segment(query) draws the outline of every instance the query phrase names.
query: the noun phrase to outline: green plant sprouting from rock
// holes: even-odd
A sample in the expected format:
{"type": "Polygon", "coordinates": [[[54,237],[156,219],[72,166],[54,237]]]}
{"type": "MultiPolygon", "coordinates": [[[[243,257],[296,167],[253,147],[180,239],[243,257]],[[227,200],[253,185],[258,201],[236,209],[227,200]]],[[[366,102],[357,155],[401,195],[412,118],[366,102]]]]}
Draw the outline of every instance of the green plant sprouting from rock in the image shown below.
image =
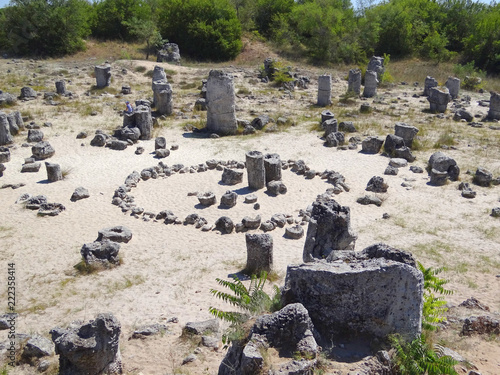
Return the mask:
{"type": "Polygon", "coordinates": [[[444,267],[434,269],[430,267],[426,268],[420,263],[418,263],[418,268],[422,272],[424,280],[424,286],[422,316],[422,328],[424,332],[411,341],[407,341],[397,335],[392,336],[390,339],[392,345],[395,349],[395,358],[393,366],[400,374],[407,375],[442,375],[444,374],[453,375],[457,374],[454,367],[458,362],[449,356],[444,355],[444,348],[440,345],[432,343],[427,333],[437,329],[437,325],[446,319],[443,315],[448,309],[444,306],[446,303],[441,295],[451,295],[452,291],[444,288],[444,285],[448,283],[448,280],[437,277],[444,269],[444,267]]]}
{"type": "Polygon", "coordinates": [[[230,290],[230,293],[213,289],[209,290],[211,294],[233,306],[238,307],[241,311],[237,312],[233,311],[224,311],[214,307],[209,307],[209,312],[216,317],[230,323],[230,327],[223,337],[224,345],[232,341],[243,338],[244,333],[243,324],[253,317],[268,312],[277,311],[280,307],[280,288],[274,285],[274,295],[271,297],[263,290],[267,279],[267,272],[262,272],[259,277],[252,275],[250,284],[248,289],[238,277],[234,277],[234,281],[223,280],[217,277],[216,280],[220,285],[230,290]]]}

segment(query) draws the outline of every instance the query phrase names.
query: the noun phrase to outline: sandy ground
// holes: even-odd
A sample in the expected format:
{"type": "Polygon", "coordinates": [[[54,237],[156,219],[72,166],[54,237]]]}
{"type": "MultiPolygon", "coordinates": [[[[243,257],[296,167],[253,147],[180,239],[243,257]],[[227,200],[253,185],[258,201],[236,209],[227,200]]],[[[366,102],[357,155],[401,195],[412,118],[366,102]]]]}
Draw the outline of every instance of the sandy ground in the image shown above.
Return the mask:
{"type": "MultiPolygon", "coordinates": [[[[53,82],[62,77],[74,77],[67,88],[80,96],[57,106],[47,106],[41,98],[6,109],[29,112],[37,124],[51,121],[52,127],[42,127],[45,137],[57,152],[50,160],[70,172],[63,181],[48,184],[44,165],[38,173],[19,173],[25,158],[31,155],[31,147],[21,147],[28,132],[17,136],[0,185],[24,182],[25,186],[15,190],[8,188],[0,190],[0,246],[2,311],[7,309],[7,264],[14,261],[16,269],[17,332],[47,335],[51,328],[66,325],[74,320],[90,320],[99,312],[112,312],[122,325],[121,349],[125,372],[132,374],[214,374],[226,351],[202,348],[195,362],[182,366],[182,359],[195,350],[195,344],[180,337],[182,327],[188,322],[210,319],[209,306],[229,308],[210,295],[209,289],[218,287],[215,278],[223,278],[244,268],[246,261],[245,234],[222,235],[216,232],[202,232],[192,226],[171,225],[134,218],[111,204],[114,190],[123,183],[129,173],[156,165],[153,140],[139,142],[146,152],[135,156],[135,146],[119,151],[89,146],[95,129],[109,130],[121,125],[120,111],[125,99],[108,94],[83,95],[95,81],[89,74],[95,62],[23,62],[11,64],[1,61],[0,74],[15,75],[53,89],[53,82]],[[132,231],[133,239],[119,250],[124,263],[116,268],[89,275],[79,275],[73,267],[81,260],[80,249],[83,244],[96,240],[98,229],[122,224],[132,231]],[[22,193],[45,194],[51,202],[62,203],[67,209],[56,217],[40,217],[15,202],[22,193]],[[178,323],[170,323],[167,334],[144,340],[128,340],[135,328],[145,324],[163,322],[172,317],[178,317],[178,323]],[[91,197],[74,203],[69,200],[78,185],[88,189],[91,197]],[[89,137],[82,140],[75,138],[79,131],[88,131],[89,137]],[[97,111],[97,116],[89,116],[90,109],[97,111]],[[29,71],[40,71],[32,79],[29,71]]],[[[405,166],[397,176],[383,176],[389,185],[382,207],[359,205],[355,200],[365,194],[366,183],[374,175],[382,176],[389,159],[381,155],[365,155],[356,150],[343,151],[323,146],[320,133],[310,128],[319,121],[321,109],[315,106],[318,72],[298,71],[313,78],[308,90],[297,90],[291,98],[271,86],[255,81],[255,68],[223,67],[235,75],[235,87],[250,90],[237,96],[238,117],[250,120],[257,114],[267,113],[272,117],[285,116],[296,123],[275,133],[214,139],[198,138],[183,130],[183,125],[202,123],[204,114],[192,110],[200,81],[207,76],[208,69],[164,65],[170,72],[174,88],[175,114],[161,122],[154,136],[165,136],[168,146],[175,144],[180,147],[162,162],[169,164],[196,165],[210,159],[245,161],[245,152],[252,150],[279,154],[283,160],[304,160],[310,168],[320,171],[332,169],[344,175],[351,190],[334,198],[351,209],[352,226],[358,234],[357,250],[380,241],[410,252],[427,267],[447,266],[448,270],[441,275],[451,280],[448,288],[455,290],[447,301],[456,305],[472,295],[496,312],[500,311],[500,222],[489,215],[493,207],[499,206],[499,187],[485,188],[474,186],[478,196],[470,201],[461,197],[457,182],[441,187],[430,187],[427,174],[414,174],[405,166]],[[189,88],[179,88],[190,83],[197,83],[189,88]],[[382,219],[383,213],[389,213],[390,219],[382,219]]],[[[258,211],[242,201],[248,192],[246,174],[242,183],[231,187],[220,185],[222,171],[184,174],[140,182],[132,193],[138,206],[155,213],[168,208],[183,220],[190,213],[199,213],[211,224],[223,214],[238,222],[245,216],[261,215],[263,221],[278,213],[291,214],[295,217],[331,185],[318,178],[308,180],[287,170],[283,171],[283,180],[289,190],[286,195],[271,198],[261,190],[256,192],[261,207],[258,211]],[[239,193],[237,206],[228,210],[215,206],[200,210],[196,197],[188,196],[189,192],[213,191],[219,199],[227,189],[239,193]]],[[[351,120],[362,130],[353,136],[392,134],[395,121],[404,121],[424,129],[430,143],[445,127],[459,139],[456,149],[444,151],[457,160],[462,170],[461,180],[470,182],[472,178],[463,172],[482,166],[500,176],[499,130],[477,129],[421,112],[428,104],[421,98],[412,98],[414,87],[398,86],[381,93],[392,104],[372,106],[382,109],[367,116],[355,114],[361,101],[349,108],[334,104],[331,109],[340,120],[351,120]]],[[[446,344],[474,363],[482,374],[500,374],[500,349],[498,337],[462,338],[456,330],[447,332],[446,344]]],[[[283,228],[271,232],[274,243],[274,269],[279,276],[278,285],[283,285],[287,265],[301,262],[305,237],[299,240],[285,239],[283,228]]],[[[133,100],[152,95],[149,78],[134,70],[134,66],[154,67],[152,62],[121,61],[113,64],[113,88],[119,91],[122,83],[133,83],[133,100]]],[[[332,72],[335,79],[334,98],[345,92],[344,72],[332,72]]],[[[483,116],[488,108],[476,106],[478,98],[488,99],[488,94],[474,94],[470,110],[483,116]]],[[[435,149],[416,151],[417,161],[412,164],[423,167],[435,149]]],[[[332,366],[331,373],[356,367],[350,363],[332,366]]],[[[11,373],[30,373],[36,370],[22,366],[11,373]]],[[[0,342],[6,339],[6,331],[0,331],[0,342]]]]}

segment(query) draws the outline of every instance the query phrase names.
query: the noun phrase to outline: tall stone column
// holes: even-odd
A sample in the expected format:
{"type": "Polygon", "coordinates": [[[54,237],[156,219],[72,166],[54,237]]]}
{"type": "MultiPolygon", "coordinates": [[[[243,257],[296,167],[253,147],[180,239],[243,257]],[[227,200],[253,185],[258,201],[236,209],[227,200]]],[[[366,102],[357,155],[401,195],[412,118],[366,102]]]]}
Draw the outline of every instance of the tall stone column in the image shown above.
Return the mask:
{"type": "Polygon", "coordinates": [[[446,82],[445,85],[448,89],[452,99],[456,99],[458,96],[460,88],[460,79],[455,77],[449,77],[446,82]]]}
{"type": "Polygon", "coordinates": [[[352,69],[349,71],[348,82],[348,92],[353,92],[358,95],[360,94],[361,90],[361,70],[359,69],[352,69]]]}
{"type": "Polygon", "coordinates": [[[96,78],[96,84],[97,88],[103,88],[109,86],[111,82],[111,66],[108,64],[102,64],[104,65],[99,65],[94,67],[94,70],[96,78]]]}
{"type": "Polygon", "coordinates": [[[265,187],[265,171],[263,154],[258,151],[250,151],[246,153],[246,164],[248,179],[248,185],[251,189],[255,189],[257,190],[265,187]]]}
{"type": "Polygon", "coordinates": [[[377,87],[379,82],[377,78],[377,73],[374,71],[367,70],[365,74],[365,84],[364,88],[363,97],[369,98],[372,97],[376,96],[377,92],[377,87]]]}
{"type": "Polygon", "coordinates": [[[10,132],[10,128],[8,119],[6,114],[2,112],[0,112],[0,146],[1,146],[13,143],[13,138],[10,132]]]}
{"type": "Polygon", "coordinates": [[[329,75],[323,75],[318,77],[318,96],[317,105],[323,107],[327,106],[331,104],[331,76],[329,75]]]}
{"type": "Polygon", "coordinates": [[[237,124],[235,112],[235,99],[233,77],[221,71],[215,70],[211,70],[207,82],[207,129],[212,132],[222,135],[232,135],[237,133],[237,124]]]}
{"type": "Polygon", "coordinates": [[[66,85],[64,80],[58,80],[60,81],[56,81],[55,84],[57,94],[61,95],[65,95],[66,93],[66,85]]]}
{"type": "Polygon", "coordinates": [[[135,110],[135,126],[140,129],[141,135],[140,140],[147,140],[151,139],[153,123],[151,113],[151,109],[146,106],[138,106],[135,110]]]}
{"type": "Polygon", "coordinates": [[[264,157],[265,179],[266,184],[272,181],[277,181],[281,180],[281,160],[279,154],[266,154],[264,157]]]}
{"type": "Polygon", "coordinates": [[[273,263],[273,240],[270,234],[251,234],[247,233],[245,237],[246,238],[247,256],[247,262],[245,272],[249,274],[259,275],[262,271],[269,272],[271,271],[273,263]]]}

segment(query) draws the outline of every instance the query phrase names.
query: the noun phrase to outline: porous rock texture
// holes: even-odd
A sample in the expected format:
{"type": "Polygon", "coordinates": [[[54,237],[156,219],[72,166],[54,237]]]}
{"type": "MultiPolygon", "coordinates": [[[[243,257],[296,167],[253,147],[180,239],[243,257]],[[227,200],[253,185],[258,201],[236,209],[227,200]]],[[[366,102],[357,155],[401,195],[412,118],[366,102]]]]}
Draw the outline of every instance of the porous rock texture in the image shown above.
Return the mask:
{"type": "Polygon", "coordinates": [[[296,352],[313,359],[288,362],[275,372],[269,372],[269,374],[306,374],[313,370],[316,363],[315,358],[319,348],[313,336],[314,327],[306,309],[299,303],[287,305],[279,311],[272,314],[264,315],[258,317],[247,338],[239,341],[234,341],[226,356],[219,367],[218,375],[254,375],[262,372],[264,365],[264,359],[263,355],[269,347],[278,349],[281,357],[290,357],[296,352]],[[295,371],[279,372],[286,367],[295,371]]]}
{"type": "Polygon", "coordinates": [[[303,262],[311,262],[317,259],[325,259],[333,250],[353,250],[357,236],[351,228],[350,223],[350,209],[346,206],[342,206],[333,199],[325,198],[319,198],[312,204],[312,211],[307,232],[303,255],[303,262]]]}
{"type": "Polygon", "coordinates": [[[414,258],[409,254],[382,244],[376,244],[360,252],[349,251],[332,253],[325,261],[317,261],[300,265],[289,265],[282,297],[282,304],[302,303],[309,313],[316,329],[324,340],[335,336],[350,335],[365,336],[369,338],[383,338],[390,334],[398,334],[411,339],[420,333],[421,327],[423,297],[423,275],[416,267],[414,258]]]}
{"type": "Polygon", "coordinates": [[[67,329],[55,328],[50,331],[54,343],[56,347],[56,352],[59,356],[59,375],[85,375],[118,374],[122,374],[122,367],[119,346],[119,338],[121,329],[121,325],[113,315],[109,313],[98,314],[94,320],[87,323],[74,322],[67,329]]]}
{"type": "Polygon", "coordinates": [[[230,75],[218,70],[210,70],[207,82],[207,131],[222,135],[234,135],[237,131],[237,124],[235,112],[235,99],[233,77],[230,75]]]}

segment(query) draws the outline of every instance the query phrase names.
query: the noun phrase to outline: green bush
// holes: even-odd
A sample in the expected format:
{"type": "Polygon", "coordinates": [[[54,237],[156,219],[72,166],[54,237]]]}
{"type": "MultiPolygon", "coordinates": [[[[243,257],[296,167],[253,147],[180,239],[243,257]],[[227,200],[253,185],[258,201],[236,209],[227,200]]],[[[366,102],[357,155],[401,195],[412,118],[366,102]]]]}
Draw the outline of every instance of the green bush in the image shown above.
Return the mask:
{"type": "Polygon", "coordinates": [[[83,38],[90,34],[88,25],[90,10],[90,4],[84,0],[54,0],[50,1],[40,0],[12,0],[9,7],[5,8],[2,13],[3,20],[0,24],[0,43],[4,44],[4,48],[18,55],[39,56],[58,56],[73,53],[84,48],[83,38]],[[6,36],[7,40],[2,40],[2,35],[6,36]]]}
{"type": "Polygon", "coordinates": [[[162,36],[179,45],[181,53],[197,60],[204,60],[221,61],[231,59],[237,56],[242,48],[241,37],[241,26],[234,9],[227,0],[163,0],[163,5],[159,13],[159,30],[162,36]]]}

